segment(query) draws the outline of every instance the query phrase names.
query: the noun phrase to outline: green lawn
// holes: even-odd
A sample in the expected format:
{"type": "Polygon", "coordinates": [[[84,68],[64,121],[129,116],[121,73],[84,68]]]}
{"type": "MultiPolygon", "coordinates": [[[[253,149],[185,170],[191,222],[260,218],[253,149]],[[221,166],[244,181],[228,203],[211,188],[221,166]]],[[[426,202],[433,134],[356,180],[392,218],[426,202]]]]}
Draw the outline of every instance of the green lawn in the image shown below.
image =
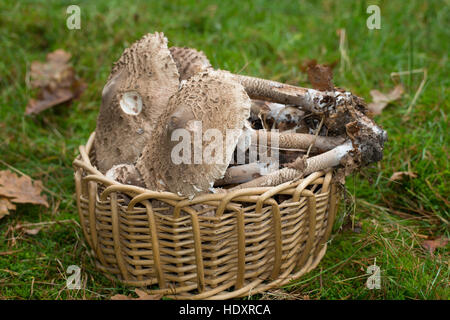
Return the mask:
{"type": "Polygon", "coordinates": [[[390,134],[383,161],[348,178],[334,235],[325,257],[315,270],[284,290],[271,293],[267,298],[354,299],[449,299],[449,248],[439,248],[432,255],[420,246],[425,237],[449,236],[449,139],[448,120],[450,12],[450,1],[255,1],[248,3],[241,1],[138,1],[132,4],[120,1],[19,1],[3,0],[0,6],[0,171],[11,166],[44,183],[48,190],[50,208],[19,204],[17,211],[0,221],[0,299],[64,299],[68,298],[107,299],[117,293],[130,293],[130,289],[111,282],[95,270],[93,262],[86,254],[75,203],[72,163],[79,145],[84,143],[94,129],[103,88],[113,63],[129,45],[146,33],[163,30],[172,45],[195,47],[204,51],[215,67],[308,87],[306,75],[299,70],[305,60],[315,58],[320,63],[339,62],[335,69],[335,84],[371,101],[370,90],[388,91],[396,85],[389,75],[393,72],[427,68],[428,76],[420,96],[407,116],[407,110],[422,80],[422,73],[401,76],[399,80],[405,87],[405,96],[374,119],[390,134]],[[72,61],[77,73],[89,84],[82,97],[71,105],[61,105],[33,117],[24,117],[27,100],[35,93],[27,85],[27,76],[32,60],[45,60],[46,54],[60,47],[73,55],[72,61]],[[47,224],[36,236],[15,234],[15,246],[8,227],[19,222],[50,222],[62,220],[60,224],[47,224]],[[83,290],[65,290],[66,268],[74,263],[82,268],[83,290]],[[367,267],[375,261],[381,269],[381,290],[368,290],[365,286],[367,267]],[[66,6],[75,3],[81,7],[81,30],[66,29],[66,6]],[[377,3],[381,9],[381,30],[368,30],[366,7],[377,3]],[[388,182],[393,172],[409,170],[417,174],[417,178],[388,182]],[[340,51],[338,29],[346,29],[347,44],[340,51]]]}

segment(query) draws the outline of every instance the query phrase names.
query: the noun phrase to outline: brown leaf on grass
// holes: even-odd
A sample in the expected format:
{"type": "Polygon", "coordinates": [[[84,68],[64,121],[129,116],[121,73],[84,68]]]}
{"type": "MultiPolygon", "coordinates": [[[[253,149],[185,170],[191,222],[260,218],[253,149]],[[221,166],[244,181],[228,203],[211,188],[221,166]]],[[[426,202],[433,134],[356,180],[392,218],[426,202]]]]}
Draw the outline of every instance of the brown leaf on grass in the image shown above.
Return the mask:
{"type": "Polygon", "coordinates": [[[403,171],[399,171],[401,172],[397,172],[393,173],[389,180],[390,181],[395,181],[400,180],[407,176],[408,177],[413,178],[417,178],[417,174],[413,173],[415,172],[403,171]]]}
{"type": "Polygon", "coordinates": [[[29,224],[27,223],[25,223],[25,225],[18,223],[13,227],[14,229],[14,231],[21,232],[28,235],[37,235],[42,228],[40,227],[30,229],[25,226],[29,224]]]}
{"type": "Polygon", "coordinates": [[[374,114],[381,114],[382,110],[390,103],[401,98],[404,92],[404,89],[402,85],[397,85],[392,91],[386,94],[379,92],[381,91],[375,90],[371,90],[370,93],[374,101],[368,104],[368,109],[374,114]]]}
{"type": "Polygon", "coordinates": [[[123,294],[117,294],[111,297],[111,300],[160,300],[162,296],[162,295],[157,294],[153,295],[148,294],[145,292],[139,289],[135,289],[135,292],[138,296],[138,298],[135,298],[131,296],[121,295],[123,294]]]}
{"type": "Polygon", "coordinates": [[[32,181],[30,177],[24,176],[20,177],[14,173],[8,170],[0,171],[0,218],[9,213],[8,210],[15,210],[16,208],[13,203],[28,203],[32,204],[43,205],[48,208],[48,203],[45,195],[41,195],[43,186],[41,181],[32,181]]]}
{"type": "Polygon", "coordinates": [[[8,198],[2,197],[0,195],[0,219],[9,214],[9,210],[15,210],[16,208],[16,207],[13,203],[12,204],[8,198]]]}
{"type": "Polygon", "coordinates": [[[49,108],[76,98],[85,90],[86,85],[82,80],[77,77],[73,68],[69,63],[71,54],[59,49],[47,55],[47,61],[44,63],[37,61],[32,61],[30,75],[32,88],[40,89],[38,93],[37,99],[30,99],[25,112],[26,115],[37,114],[49,108]]]}
{"type": "Polygon", "coordinates": [[[328,64],[317,64],[317,61],[314,59],[306,62],[304,66],[301,67],[302,70],[307,73],[309,81],[314,89],[322,91],[333,90],[334,86],[332,78],[333,78],[333,70],[334,65],[332,64],[326,65],[328,64]]]}
{"type": "Polygon", "coordinates": [[[449,240],[450,239],[446,238],[439,237],[433,240],[424,240],[421,245],[431,253],[433,253],[436,249],[437,248],[442,248],[446,246],[449,242],[449,240]]]}

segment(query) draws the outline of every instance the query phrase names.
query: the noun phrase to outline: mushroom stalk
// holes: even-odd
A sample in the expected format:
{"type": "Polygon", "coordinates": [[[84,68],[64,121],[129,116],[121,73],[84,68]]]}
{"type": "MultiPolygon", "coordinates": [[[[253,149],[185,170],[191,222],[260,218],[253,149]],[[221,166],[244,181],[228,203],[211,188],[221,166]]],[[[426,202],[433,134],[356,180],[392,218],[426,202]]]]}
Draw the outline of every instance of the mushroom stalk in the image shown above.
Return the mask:
{"type": "Polygon", "coordinates": [[[258,187],[275,186],[294,179],[300,176],[303,173],[299,170],[291,168],[284,168],[273,172],[269,174],[239,185],[228,190],[232,191],[240,189],[258,187]]]}
{"type": "Polygon", "coordinates": [[[248,147],[251,143],[256,142],[261,146],[272,147],[286,149],[308,149],[312,144],[313,148],[310,150],[314,153],[326,151],[330,150],[344,143],[345,139],[343,136],[332,137],[330,136],[320,136],[291,132],[283,132],[260,130],[255,130],[249,127],[245,127],[244,132],[240,138],[240,142],[247,142],[243,144],[248,147]]]}
{"type": "Polygon", "coordinates": [[[352,102],[352,97],[351,93],[347,92],[344,93],[336,90],[332,91],[321,91],[313,89],[298,87],[273,81],[254,77],[231,74],[230,72],[231,77],[242,85],[245,89],[250,98],[285,104],[297,105],[306,110],[315,113],[321,113],[327,111],[332,108],[337,104],[350,103],[352,102]]]}
{"type": "Polygon", "coordinates": [[[269,174],[239,185],[229,190],[234,190],[246,188],[258,187],[275,186],[281,184],[299,177],[302,175],[307,175],[312,173],[339,165],[341,160],[352,150],[352,143],[348,140],[347,142],[329,151],[313,157],[306,159],[306,166],[304,170],[300,170],[292,168],[284,168],[273,172],[269,174]]]}
{"type": "Polygon", "coordinates": [[[266,163],[255,162],[255,163],[234,166],[227,169],[223,178],[216,181],[214,185],[215,187],[219,186],[223,186],[229,184],[238,184],[246,182],[261,176],[265,173],[268,168],[268,164],[266,163]]]}
{"type": "Polygon", "coordinates": [[[253,139],[259,139],[256,141],[266,142],[266,146],[272,146],[274,141],[278,141],[278,147],[288,149],[308,149],[312,144],[313,146],[312,152],[321,152],[330,150],[338,146],[344,142],[345,138],[341,136],[336,137],[322,136],[317,136],[309,134],[296,133],[292,132],[282,132],[259,130],[253,130],[251,133],[253,139]]]}

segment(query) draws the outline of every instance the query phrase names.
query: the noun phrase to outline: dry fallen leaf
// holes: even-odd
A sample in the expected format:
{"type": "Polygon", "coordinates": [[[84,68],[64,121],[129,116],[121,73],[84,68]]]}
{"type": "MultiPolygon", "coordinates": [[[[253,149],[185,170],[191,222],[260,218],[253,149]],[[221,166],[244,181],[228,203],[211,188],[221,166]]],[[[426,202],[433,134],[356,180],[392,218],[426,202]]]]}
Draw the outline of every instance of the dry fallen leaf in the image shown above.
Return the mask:
{"type": "Polygon", "coordinates": [[[381,91],[375,90],[371,90],[370,93],[374,101],[368,104],[368,109],[374,114],[381,114],[382,110],[390,103],[394,101],[399,99],[403,94],[404,93],[404,89],[402,85],[397,85],[392,91],[386,94],[379,92],[381,91]]]}
{"type": "Polygon", "coordinates": [[[26,227],[29,225],[33,225],[31,224],[26,223],[23,225],[19,223],[13,227],[14,231],[21,232],[25,233],[23,234],[33,235],[37,235],[42,228],[40,227],[32,228],[30,229],[26,227]]]}
{"type": "Polygon", "coordinates": [[[334,65],[333,64],[329,65],[323,64],[317,64],[317,61],[313,59],[314,60],[307,61],[302,69],[308,74],[308,79],[314,89],[322,91],[333,90],[334,86],[332,79],[333,77],[333,73],[332,69],[334,65]]]}
{"type": "Polygon", "coordinates": [[[154,295],[150,295],[143,291],[139,289],[135,289],[135,292],[138,296],[138,298],[133,298],[133,297],[120,294],[117,294],[111,297],[111,300],[160,300],[162,296],[163,295],[156,294],[154,295]]]}
{"type": "Polygon", "coordinates": [[[449,240],[448,238],[444,238],[440,237],[433,240],[424,240],[421,245],[431,253],[433,253],[436,249],[437,248],[442,248],[446,246],[448,244],[449,240]]]}
{"type": "Polygon", "coordinates": [[[397,172],[393,173],[389,180],[390,181],[395,181],[403,179],[403,177],[407,176],[411,178],[417,178],[417,174],[413,173],[415,172],[403,171],[399,171],[401,172],[397,172]]]}
{"type": "Polygon", "coordinates": [[[32,204],[43,205],[48,208],[48,203],[45,195],[41,195],[43,186],[41,181],[32,181],[30,177],[24,176],[20,177],[14,173],[8,170],[0,171],[0,219],[7,214],[9,214],[8,210],[15,210],[16,208],[13,203],[28,203],[32,204]]]}
{"type": "Polygon", "coordinates": [[[32,88],[36,88],[40,89],[37,99],[30,99],[25,112],[26,115],[37,114],[49,108],[76,98],[84,91],[86,85],[82,80],[77,77],[73,68],[69,63],[71,54],[59,49],[47,55],[47,61],[44,63],[37,61],[32,61],[30,75],[32,88]]]}
{"type": "Polygon", "coordinates": [[[12,204],[8,198],[0,197],[0,219],[9,214],[9,210],[15,210],[16,208],[16,207],[13,203],[12,204]]]}

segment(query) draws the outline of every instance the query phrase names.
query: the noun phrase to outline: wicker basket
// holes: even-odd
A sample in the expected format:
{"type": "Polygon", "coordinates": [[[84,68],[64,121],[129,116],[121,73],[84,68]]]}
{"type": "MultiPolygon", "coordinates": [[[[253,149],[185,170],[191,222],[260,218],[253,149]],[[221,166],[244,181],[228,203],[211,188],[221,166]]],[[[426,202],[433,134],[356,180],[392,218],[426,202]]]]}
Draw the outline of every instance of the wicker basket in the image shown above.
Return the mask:
{"type": "Polygon", "coordinates": [[[338,199],[335,185],[331,181],[332,173],[316,172],[303,179],[272,187],[243,189],[227,193],[201,195],[189,200],[169,192],[157,192],[115,182],[107,178],[95,168],[95,153],[93,149],[94,132],[85,146],[80,146],[80,154],[74,161],[77,206],[84,236],[92,251],[98,268],[110,279],[118,279],[124,284],[138,287],[176,299],[226,299],[245,296],[258,293],[287,284],[316,267],[324,255],[336,213],[338,199]]]}

